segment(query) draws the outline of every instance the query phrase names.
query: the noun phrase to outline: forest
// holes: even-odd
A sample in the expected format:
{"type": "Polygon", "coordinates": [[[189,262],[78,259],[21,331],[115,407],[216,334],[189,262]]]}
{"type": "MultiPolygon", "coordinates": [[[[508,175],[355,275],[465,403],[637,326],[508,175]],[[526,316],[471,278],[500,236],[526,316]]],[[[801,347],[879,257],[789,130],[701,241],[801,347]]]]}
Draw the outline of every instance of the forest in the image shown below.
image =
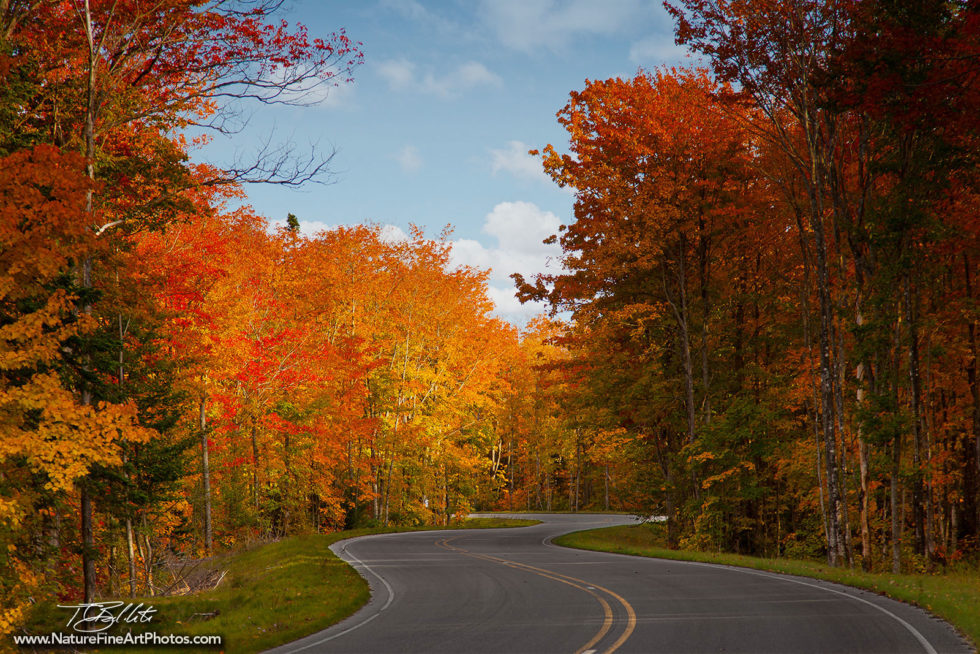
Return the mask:
{"type": "Polygon", "coordinates": [[[248,104],[303,104],[312,88],[348,84],[363,59],[362,47],[341,29],[323,39],[276,19],[277,3],[219,0],[7,0],[0,3],[0,574],[0,636],[22,624],[33,602],[166,594],[169,564],[292,535],[364,526],[447,524],[473,510],[613,510],[663,516],[670,547],[814,559],[871,570],[926,572],[978,556],[980,517],[980,403],[977,260],[980,255],[980,11],[974,3],[933,1],[687,0],[668,6],[680,42],[699,55],[700,67],[638,71],[635,77],[585,81],[556,116],[569,140],[533,151],[556,184],[575,190],[574,214],[552,239],[563,248],[561,273],[514,279],[521,300],[545,302],[551,311],[518,328],[494,316],[485,271],[451,264],[451,229],[394,240],[378,225],[343,226],[304,237],[297,215],[260,216],[242,204],[248,183],[300,185],[329,175],[329,154],[269,147],[229,169],[191,160],[196,147],[216,134],[234,133],[248,104]]]}

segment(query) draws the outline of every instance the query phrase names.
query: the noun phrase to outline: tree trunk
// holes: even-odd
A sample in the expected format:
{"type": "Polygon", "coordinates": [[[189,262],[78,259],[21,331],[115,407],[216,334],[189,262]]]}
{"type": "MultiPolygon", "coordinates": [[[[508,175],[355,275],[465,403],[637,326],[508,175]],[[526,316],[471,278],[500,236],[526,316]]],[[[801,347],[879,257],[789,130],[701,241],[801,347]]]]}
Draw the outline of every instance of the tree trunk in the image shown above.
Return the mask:
{"type": "MultiPolygon", "coordinates": [[[[972,425],[972,447],[968,446],[971,439],[967,437],[964,452],[963,466],[964,470],[964,489],[963,508],[959,516],[958,537],[977,537],[980,533],[980,457],[980,375],[978,375],[978,340],[976,319],[968,316],[967,331],[970,350],[966,370],[972,401],[971,421],[972,425]]],[[[968,254],[963,254],[965,292],[967,299],[973,301],[972,265],[968,254]]]]}
{"type": "Polygon", "coordinates": [[[448,527],[450,523],[450,503],[449,482],[448,465],[444,464],[443,466],[444,478],[444,524],[448,527]]]}
{"type": "Polygon", "coordinates": [[[668,466],[665,478],[666,491],[665,496],[665,504],[667,524],[667,545],[668,549],[677,549],[679,545],[679,531],[676,514],[674,497],[675,491],[673,487],[673,476],[668,466]]]}
{"type": "MultiPolygon", "coordinates": [[[[686,238],[682,232],[678,239],[678,253],[675,278],[677,285],[677,298],[676,303],[671,297],[666,278],[666,262],[664,263],[663,282],[665,294],[672,309],[678,326],[679,334],[684,387],[684,396],[686,415],[687,440],[689,444],[694,444],[696,429],[696,411],[694,398],[693,375],[693,367],[691,354],[686,274],[685,267],[686,238]]],[[[691,479],[694,498],[699,501],[700,491],[696,471],[691,467],[691,479]]]]}
{"type": "Polygon", "coordinates": [[[828,254],[819,202],[816,189],[811,188],[811,215],[810,224],[814,237],[820,317],[819,341],[821,396],[821,419],[825,453],[825,468],[828,492],[828,561],[831,566],[840,566],[846,559],[846,549],[842,538],[840,521],[842,513],[841,498],[838,485],[837,440],[835,425],[834,366],[832,361],[831,342],[833,323],[833,305],[830,293],[829,273],[827,264],[828,254]]]}
{"type": "MultiPolygon", "coordinates": [[[[862,425],[860,419],[857,423],[857,435],[859,455],[859,471],[860,479],[859,504],[861,537],[862,569],[867,572],[871,570],[872,564],[872,553],[869,518],[869,448],[864,436],[862,425]]],[[[860,412],[864,404],[865,396],[864,382],[868,368],[864,362],[859,362],[855,368],[856,390],[856,411],[860,412]]],[[[864,319],[861,307],[860,289],[856,302],[855,323],[859,330],[864,324],[864,319]]]]}
{"type": "Polygon", "coordinates": [[[552,501],[551,471],[546,469],[545,474],[547,510],[548,512],[552,511],[553,502],[552,501]]]}
{"type": "Polygon", "coordinates": [[[913,418],[913,447],[912,451],[913,467],[912,500],[914,532],[915,541],[914,546],[915,552],[920,555],[925,554],[925,524],[922,471],[921,387],[920,375],[917,297],[917,293],[913,288],[909,273],[905,277],[904,299],[906,321],[909,339],[908,351],[910,391],[910,400],[913,418]]]}
{"type": "Polygon", "coordinates": [[[282,475],[279,479],[280,489],[280,507],[279,512],[281,516],[281,535],[286,537],[290,532],[289,528],[291,519],[290,502],[290,497],[292,490],[292,482],[293,471],[291,463],[291,441],[289,431],[283,432],[283,464],[284,470],[282,475]]]}
{"type": "Polygon", "coordinates": [[[82,552],[83,568],[83,594],[85,603],[95,602],[97,592],[96,581],[95,554],[96,554],[92,521],[92,505],[87,480],[83,480],[80,486],[82,552]]]}
{"type": "Polygon", "coordinates": [[[109,553],[109,577],[108,581],[109,585],[108,592],[109,597],[114,597],[118,596],[117,587],[118,579],[118,575],[116,563],[118,556],[117,546],[113,544],[110,548],[109,553]]]}
{"type": "Polygon", "coordinates": [[[393,455],[387,466],[384,488],[383,500],[383,526],[389,526],[390,506],[390,493],[393,471],[394,458],[393,455]]]}
{"type": "Polygon", "coordinates": [[[609,467],[607,463],[604,468],[604,510],[608,511],[610,507],[609,496],[609,484],[610,480],[609,467]]]}
{"type": "Polygon", "coordinates": [[[842,510],[840,527],[844,543],[847,564],[853,567],[853,550],[851,540],[848,502],[847,497],[847,469],[845,431],[843,420],[844,416],[843,391],[844,377],[843,335],[838,328],[836,342],[837,346],[836,355],[836,369],[834,379],[835,410],[837,430],[841,440],[838,459],[839,483],[842,510]]]}
{"type": "Polygon", "coordinates": [[[892,460],[892,466],[890,482],[891,541],[892,545],[892,573],[901,574],[901,551],[902,529],[898,496],[898,478],[900,470],[900,439],[896,438],[893,445],[892,460]]]}
{"type": "Polygon", "coordinates": [[[541,480],[542,472],[541,468],[540,451],[536,449],[535,458],[535,507],[538,511],[542,508],[541,485],[541,480]]]}
{"type": "Polygon", "coordinates": [[[701,350],[701,371],[703,400],[702,404],[703,420],[706,425],[710,423],[711,418],[709,355],[709,329],[710,307],[708,288],[710,276],[710,260],[709,256],[710,246],[710,234],[708,234],[705,218],[702,213],[698,221],[698,260],[701,304],[702,308],[701,350]]]}
{"type": "MultiPolygon", "coordinates": [[[[818,497],[821,514],[822,522],[825,532],[825,536],[829,539],[830,528],[829,517],[826,505],[823,477],[823,453],[821,449],[821,440],[818,426],[815,421],[816,448],[817,452],[816,473],[818,485],[818,497]]],[[[828,559],[831,556],[828,550],[828,559]]],[[[815,416],[816,421],[819,416],[815,416]]]]}
{"type": "Polygon", "coordinates": [[[958,545],[958,528],[959,530],[958,519],[959,514],[955,502],[952,502],[950,508],[950,514],[949,543],[948,550],[950,554],[954,553],[957,549],[958,545]]]}
{"type": "MultiPolygon", "coordinates": [[[[95,124],[97,107],[96,92],[96,70],[97,54],[89,4],[89,0],[85,0],[83,17],[88,45],[87,98],[84,133],[86,164],[86,176],[94,182],[95,136],[95,124]]],[[[96,590],[96,578],[94,534],[92,522],[92,506],[87,485],[87,480],[83,479],[80,486],[81,496],[81,513],[83,588],[84,599],[86,603],[94,601],[96,590]]],[[[82,262],[80,286],[83,289],[91,288],[93,263],[92,256],[86,256],[82,262]]],[[[84,378],[81,384],[80,398],[82,406],[91,406],[93,402],[92,394],[84,378]]],[[[94,215],[94,190],[90,187],[86,192],[86,202],[85,213],[91,220],[94,215]]],[[[84,313],[91,315],[93,306],[87,301],[83,309],[84,313]]],[[[83,366],[87,372],[90,367],[90,358],[86,355],[83,360],[83,366]]]]}
{"type": "Polygon", "coordinates": [[[514,481],[513,448],[513,436],[508,442],[508,484],[509,488],[508,495],[508,509],[513,512],[514,481]]]}
{"type": "Polygon", "coordinates": [[[143,533],[143,538],[145,546],[144,563],[147,592],[152,598],[155,594],[152,565],[153,567],[153,550],[149,534],[149,530],[145,514],[142,519],[143,533]]]}
{"type": "Polygon", "coordinates": [[[134,541],[132,522],[131,518],[127,517],[125,522],[126,528],[127,551],[129,575],[130,597],[136,597],[136,569],[134,541]]]}
{"type": "Polygon", "coordinates": [[[204,511],[204,530],[205,550],[208,557],[212,556],[213,539],[211,493],[209,462],[209,449],[206,419],[206,397],[202,396],[200,403],[199,417],[201,434],[202,460],[202,476],[204,511]]]}
{"type": "MultiPolygon", "coordinates": [[[[892,551],[892,570],[894,574],[901,574],[902,533],[904,525],[903,510],[904,503],[899,501],[899,481],[901,469],[902,443],[902,437],[900,433],[895,436],[892,445],[892,454],[890,488],[891,533],[892,551]]],[[[895,354],[893,363],[892,386],[891,392],[896,406],[898,406],[898,363],[901,341],[899,333],[901,320],[895,319],[894,348],[895,354]]]]}
{"type": "Polygon", "coordinates": [[[257,441],[257,428],[254,416],[251,421],[250,435],[251,439],[252,455],[252,500],[257,520],[259,516],[258,472],[259,462],[259,451],[257,441]]]}
{"type": "Polygon", "coordinates": [[[682,361],[684,377],[685,405],[687,416],[687,434],[689,443],[694,443],[696,426],[696,410],[694,396],[693,373],[693,367],[691,355],[685,274],[683,270],[683,260],[679,264],[678,278],[680,306],[678,320],[678,324],[680,332],[682,361]]]}

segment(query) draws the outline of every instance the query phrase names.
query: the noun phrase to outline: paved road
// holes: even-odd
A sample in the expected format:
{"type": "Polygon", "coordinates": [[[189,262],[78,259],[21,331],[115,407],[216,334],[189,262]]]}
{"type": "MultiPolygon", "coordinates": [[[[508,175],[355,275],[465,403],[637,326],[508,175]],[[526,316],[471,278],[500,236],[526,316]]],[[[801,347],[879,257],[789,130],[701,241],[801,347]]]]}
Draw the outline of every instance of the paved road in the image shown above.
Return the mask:
{"type": "Polygon", "coordinates": [[[714,565],[667,561],[566,549],[549,544],[549,538],[571,531],[631,522],[626,515],[535,515],[545,523],[528,528],[404,533],[366,537],[335,544],[335,551],[363,574],[372,586],[372,601],[353,617],[324,631],[272,651],[278,654],[299,652],[428,653],[637,653],[847,653],[916,654],[972,651],[947,624],[915,608],[866,592],[815,580],[714,565]]]}

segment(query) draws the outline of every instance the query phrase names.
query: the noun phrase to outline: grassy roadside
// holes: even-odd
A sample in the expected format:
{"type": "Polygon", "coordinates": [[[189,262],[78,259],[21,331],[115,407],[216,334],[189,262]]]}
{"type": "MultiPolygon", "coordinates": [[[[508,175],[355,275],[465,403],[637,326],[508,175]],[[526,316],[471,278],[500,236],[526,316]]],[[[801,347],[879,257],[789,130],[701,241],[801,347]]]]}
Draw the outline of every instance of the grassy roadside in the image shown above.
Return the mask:
{"type": "MultiPolygon", "coordinates": [[[[224,647],[195,650],[180,647],[180,651],[231,652],[257,652],[283,644],[323,629],[354,613],[369,600],[368,584],[355,570],[334,555],[328,547],[338,541],[359,536],[404,531],[437,530],[445,526],[417,529],[377,528],[293,537],[217,559],[213,566],[228,572],[217,589],[201,593],[180,596],[126,599],[135,603],[142,601],[158,610],[147,627],[158,634],[223,635],[224,647]]],[[[28,633],[40,634],[63,630],[68,614],[52,604],[36,611],[27,629],[28,633]]],[[[527,526],[540,521],[493,518],[475,518],[450,528],[482,528],[527,526]]],[[[125,633],[125,628],[115,627],[110,633],[125,633]]],[[[141,625],[133,624],[133,633],[142,631],[141,625]]],[[[127,651],[113,647],[112,652],[127,651]]]]}
{"type": "Polygon", "coordinates": [[[620,511],[597,509],[582,509],[577,511],[567,510],[542,510],[536,509],[532,510],[514,509],[495,509],[491,511],[475,512],[479,515],[488,514],[519,515],[530,514],[553,515],[633,515],[637,515],[636,511],[620,511]]]}
{"type": "MultiPolygon", "coordinates": [[[[475,517],[468,518],[461,524],[453,528],[469,529],[474,528],[506,528],[530,526],[536,524],[541,524],[540,520],[517,519],[513,518],[487,517],[475,517]]],[[[434,527],[431,529],[444,529],[444,527],[434,527]]]]}
{"type": "Polygon", "coordinates": [[[832,568],[819,562],[784,559],[769,559],[739,555],[707,552],[670,550],[665,548],[661,527],[642,524],[604,528],[571,533],[554,539],[555,544],[574,548],[677,560],[708,562],[790,574],[832,581],[877,592],[895,599],[918,605],[951,623],[967,637],[975,648],[980,644],[980,575],[976,572],[951,572],[940,575],[898,575],[882,573],[871,574],[848,569],[832,568]]]}

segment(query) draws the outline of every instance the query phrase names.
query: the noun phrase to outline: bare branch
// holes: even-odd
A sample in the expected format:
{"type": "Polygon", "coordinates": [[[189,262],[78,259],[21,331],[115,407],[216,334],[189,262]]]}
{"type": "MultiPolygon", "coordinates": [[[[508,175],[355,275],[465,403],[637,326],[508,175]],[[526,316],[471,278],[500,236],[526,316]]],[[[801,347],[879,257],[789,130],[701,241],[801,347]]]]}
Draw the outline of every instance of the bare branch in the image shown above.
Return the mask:
{"type": "Polygon", "coordinates": [[[97,230],[95,235],[99,236],[108,229],[115,227],[119,225],[123,224],[124,220],[116,220],[103,225],[97,230]]]}

